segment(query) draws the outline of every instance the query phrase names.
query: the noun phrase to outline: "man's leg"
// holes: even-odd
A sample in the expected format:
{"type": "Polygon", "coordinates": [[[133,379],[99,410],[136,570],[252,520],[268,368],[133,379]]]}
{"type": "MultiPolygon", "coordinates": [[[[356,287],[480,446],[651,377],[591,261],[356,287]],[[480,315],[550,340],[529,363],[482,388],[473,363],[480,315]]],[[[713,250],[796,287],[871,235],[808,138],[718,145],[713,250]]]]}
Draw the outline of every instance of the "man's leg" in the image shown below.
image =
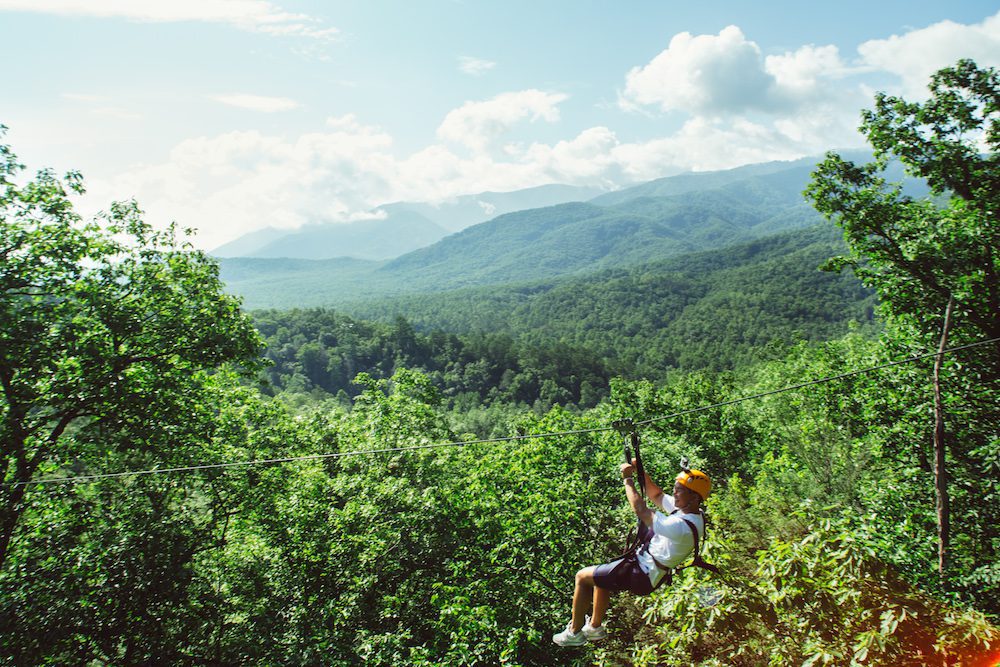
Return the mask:
{"type": "Polygon", "coordinates": [[[604,616],[608,608],[610,600],[610,591],[595,585],[593,593],[593,614],[590,621],[590,627],[597,628],[602,625],[604,616]]]}
{"type": "MultiPolygon", "coordinates": [[[[572,632],[579,632],[585,623],[585,618],[591,599],[591,589],[595,589],[594,598],[596,601],[596,591],[601,589],[595,587],[593,576],[595,567],[591,566],[580,570],[576,575],[576,579],[573,602],[572,621],[572,632]]],[[[600,613],[603,617],[604,610],[600,613]]],[[[605,611],[607,606],[605,603],[605,611]]]]}

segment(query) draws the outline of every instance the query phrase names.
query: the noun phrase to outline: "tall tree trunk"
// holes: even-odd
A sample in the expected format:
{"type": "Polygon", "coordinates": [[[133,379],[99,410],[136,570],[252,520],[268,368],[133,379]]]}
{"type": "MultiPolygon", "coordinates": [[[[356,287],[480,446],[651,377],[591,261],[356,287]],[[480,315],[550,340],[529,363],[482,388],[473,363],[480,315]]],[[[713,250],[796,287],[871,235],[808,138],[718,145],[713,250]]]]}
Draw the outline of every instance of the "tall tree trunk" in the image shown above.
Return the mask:
{"type": "MultiPolygon", "coordinates": [[[[0,477],[0,481],[4,482],[7,486],[0,491],[0,569],[2,569],[6,560],[14,533],[24,510],[24,500],[27,490],[27,483],[31,478],[33,470],[31,462],[26,455],[24,441],[23,430],[18,428],[15,436],[8,442],[3,444],[10,450],[14,452],[13,459],[14,468],[12,477],[0,477]]],[[[2,471],[6,474],[7,470],[2,471]]]]}
{"type": "Polygon", "coordinates": [[[27,487],[22,484],[15,484],[9,487],[9,491],[2,497],[0,511],[0,569],[3,568],[14,533],[24,508],[23,501],[27,487]]]}
{"type": "Polygon", "coordinates": [[[947,483],[944,413],[940,382],[940,374],[949,333],[954,303],[954,297],[950,294],[945,314],[938,354],[935,359],[933,375],[935,422],[933,442],[934,446],[934,471],[938,530],[939,576],[943,585],[945,582],[950,534],[950,510],[947,483]]]}

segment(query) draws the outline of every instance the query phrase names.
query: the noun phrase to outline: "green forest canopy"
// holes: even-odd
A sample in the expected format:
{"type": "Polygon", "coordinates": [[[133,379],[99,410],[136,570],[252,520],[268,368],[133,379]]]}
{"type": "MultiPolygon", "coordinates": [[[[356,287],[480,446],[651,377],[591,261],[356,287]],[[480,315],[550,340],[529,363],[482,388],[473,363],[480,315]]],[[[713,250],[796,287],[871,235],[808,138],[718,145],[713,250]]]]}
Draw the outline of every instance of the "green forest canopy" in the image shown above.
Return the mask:
{"type": "MultiPolygon", "coordinates": [[[[994,343],[947,354],[941,367],[953,518],[948,569],[938,575],[933,476],[930,361],[895,366],[753,401],[732,399],[785,387],[791,380],[831,376],[934,349],[949,300],[954,344],[988,340],[997,285],[995,191],[978,185],[996,178],[997,74],[966,62],[936,75],[930,101],[914,106],[882,97],[863,127],[877,148],[934,177],[958,164],[979,177],[967,188],[928,178],[947,206],[930,208],[878,180],[878,167],[858,167],[833,156],[818,170],[813,195],[847,234],[846,260],[880,299],[878,336],[849,333],[821,343],[799,342],[754,363],[668,374],[663,380],[611,378],[608,397],[585,409],[509,410],[482,419],[532,439],[303,460],[293,463],[42,485],[39,480],[101,472],[421,446],[465,439],[472,419],[458,422],[429,375],[396,363],[390,378],[356,375],[351,406],[324,401],[290,410],[255,387],[263,339],[223,291],[215,263],[175,238],[148,229],[135,206],[115,205],[107,218],[112,230],[80,223],[66,193],[81,181],[44,172],[25,185],[14,184],[19,167],[9,147],[0,149],[0,238],[2,427],[4,551],[0,563],[0,661],[6,664],[314,664],[318,665],[621,664],[643,665],[996,664],[1000,633],[992,622],[999,612],[1000,445],[996,411],[999,351],[994,343]],[[689,571],[653,597],[615,600],[608,642],[572,652],[555,648],[548,637],[566,621],[574,571],[614,555],[631,520],[616,479],[622,444],[607,424],[622,417],[646,420],[714,402],[727,405],[649,424],[642,432],[648,470],[655,479],[670,479],[681,453],[716,479],[707,557],[724,568],[723,577],[689,571]],[[990,151],[964,150],[980,128],[990,151]],[[878,245],[857,221],[880,221],[878,245]]],[[[321,313],[299,319],[303,327],[335,315],[321,313]]],[[[397,322],[401,344],[413,331],[397,322]]]]}

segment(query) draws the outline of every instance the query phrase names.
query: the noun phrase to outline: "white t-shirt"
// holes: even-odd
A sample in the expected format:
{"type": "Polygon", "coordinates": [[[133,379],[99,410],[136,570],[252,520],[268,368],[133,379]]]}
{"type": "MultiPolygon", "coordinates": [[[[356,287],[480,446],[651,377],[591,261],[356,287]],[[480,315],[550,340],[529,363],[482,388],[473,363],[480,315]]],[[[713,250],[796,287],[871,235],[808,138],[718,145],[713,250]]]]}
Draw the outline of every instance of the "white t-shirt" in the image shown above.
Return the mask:
{"type": "Polygon", "coordinates": [[[655,511],[652,525],[653,533],[648,550],[641,550],[636,556],[641,569],[649,575],[651,583],[654,587],[665,574],[655,563],[653,558],[669,568],[679,565],[691,556],[694,548],[694,538],[691,530],[685,520],[690,521],[697,528],[700,541],[704,536],[704,521],[701,513],[676,513],[668,515],[676,509],[672,497],[665,493],[661,497],[661,506],[667,514],[655,511]]]}

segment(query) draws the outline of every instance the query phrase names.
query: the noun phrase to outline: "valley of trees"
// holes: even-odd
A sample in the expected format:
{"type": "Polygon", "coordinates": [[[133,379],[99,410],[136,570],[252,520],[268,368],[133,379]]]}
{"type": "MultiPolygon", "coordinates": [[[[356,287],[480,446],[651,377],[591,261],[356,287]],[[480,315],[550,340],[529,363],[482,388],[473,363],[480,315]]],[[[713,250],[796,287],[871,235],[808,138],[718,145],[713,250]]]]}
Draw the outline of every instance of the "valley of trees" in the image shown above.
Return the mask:
{"type": "Polygon", "coordinates": [[[609,382],[616,375],[599,358],[585,349],[553,344],[534,346],[516,343],[509,335],[487,333],[458,335],[438,331],[420,335],[402,315],[391,324],[361,321],[327,310],[255,311],[253,318],[267,345],[266,393],[277,393],[292,406],[333,399],[345,407],[364,385],[355,381],[359,373],[385,380],[401,369],[419,369],[441,393],[446,405],[461,412],[491,404],[533,408],[543,413],[557,404],[592,408],[607,395],[609,382]]]}
{"type": "Polygon", "coordinates": [[[861,126],[875,153],[867,165],[830,154],[816,169],[806,195],[845,240],[819,225],[720,249],[563,279],[372,302],[367,312],[314,309],[243,311],[221,281],[217,262],[190,247],[180,231],[153,231],[135,203],[114,204],[97,222],[81,221],[70,201],[83,179],[44,171],[27,181],[10,147],[0,145],[0,662],[9,665],[959,665],[991,667],[1000,655],[1000,415],[1000,307],[997,149],[1000,142],[1000,82],[996,71],[964,61],[933,76],[930,99],[919,104],[879,94],[861,126]],[[549,638],[566,624],[576,569],[614,557],[634,520],[617,477],[623,442],[609,425],[626,416],[642,423],[643,455],[652,478],[669,481],[682,454],[714,479],[706,557],[723,569],[719,576],[691,568],[649,598],[614,597],[605,642],[561,650],[549,638]],[[934,199],[911,196],[883,176],[890,157],[927,182],[934,199]],[[785,392],[789,385],[836,376],[833,380],[785,392]]]}
{"type": "Polygon", "coordinates": [[[726,370],[780,356],[791,345],[802,340],[826,340],[845,334],[852,325],[871,330],[874,320],[874,294],[849,273],[835,274],[818,270],[824,261],[847,250],[833,225],[820,225],[718,250],[695,253],[626,269],[607,270],[585,277],[381,299],[344,306],[344,311],[367,319],[390,320],[402,312],[417,329],[469,333],[480,331],[500,332],[536,346],[552,340],[594,351],[621,376],[660,379],[677,370],[726,370]]]}

